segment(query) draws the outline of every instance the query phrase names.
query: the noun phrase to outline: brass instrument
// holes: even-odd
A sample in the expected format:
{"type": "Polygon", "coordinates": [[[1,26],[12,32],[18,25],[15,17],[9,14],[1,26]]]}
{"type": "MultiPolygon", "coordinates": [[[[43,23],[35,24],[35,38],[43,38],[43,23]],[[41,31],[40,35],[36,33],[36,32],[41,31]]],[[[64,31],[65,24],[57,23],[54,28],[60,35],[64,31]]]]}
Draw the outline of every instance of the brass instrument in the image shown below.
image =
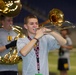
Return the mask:
{"type": "MultiPolygon", "coordinates": [[[[0,0],[0,15],[4,15],[9,17],[13,17],[18,15],[19,14],[22,7],[22,5],[20,1],[21,0],[0,0]]],[[[11,48],[10,52],[3,57],[0,56],[0,64],[16,64],[20,61],[20,57],[18,56],[17,49],[18,48],[15,47],[11,48]]],[[[22,27],[18,26],[12,26],[11,24],[12,29],[17,33],[17,35],[14,40],[16,40],[21,37],[21,38],[24,37],[25,37],[25,36],[22,31],[23,30],[22,27]]],[[[0,28],[2,28],[1,26],[0,28]]]]}
{"type": "Polygon", "coordinates": [[[18,15],[19,14],[22,7],[22,5],[20,1],[21,0],[0,0],[0,13],[6,16],[12,17],[13,15],[13,17],[18,15]]]}
{"type": "Polygon", "coordinates": [[[54,8],[49,12],[48,18],[50,18],[44,22],[40,24],[40,26],[45,24],[50,23],[55,26],[61,26],[64,21],[64,15],[62,11],[58,9],[54,8]]]}
{"type": "MultiPolygon", "coordinates": [[[[40,24],[40,27],[52,28],[52,26],[54,26],[54,29],[62,30],[63,23],[66,22],[70,24],[70,22],[69,21],[64,21],[64,15],[63,12],[61,10],[54,8],[49,13],[48,17],[50,18],[44,22],[40,24]],[[48,24],[49,22],[50,24],[48,24]],[[48,24],[47,26],[46,24],[48,24]],[[51,24],[51,25],[50,24],[51,24]]],[[[68,27],[67,26],[65,27],[66,30],[67,28],[75,28],[75,26],[72,25],[72,26],[68,26],[68,27]]]]}
{"type": "Polygon", "coordinates": [[[52,9],[49,13],[49,19],[51,23],[51,24],[59,26],[61,26],[64,21],[64,15],[62,11],[58,9],[52,9]]]}
{"type": "MultiPolygon", "coordinates": [[[[11,49],[10,47],[10,52],[4,55],[4,57],[1,57],[0,55],[0,64],[7,64],[5,65],[10,64],[8,65],[16,64],[20,62],[21,58],[22,57],[18,56],[17,48],[16,47],[12,47],[11,49]]],[[[11,24],[12,30],[14,30],[17,34],[17,36],[13,39],[16,40],[19,38],[24,38],[25,36],[22,31],[23,30],[22,27],[18,26],[12,26],[11,24]]]]}

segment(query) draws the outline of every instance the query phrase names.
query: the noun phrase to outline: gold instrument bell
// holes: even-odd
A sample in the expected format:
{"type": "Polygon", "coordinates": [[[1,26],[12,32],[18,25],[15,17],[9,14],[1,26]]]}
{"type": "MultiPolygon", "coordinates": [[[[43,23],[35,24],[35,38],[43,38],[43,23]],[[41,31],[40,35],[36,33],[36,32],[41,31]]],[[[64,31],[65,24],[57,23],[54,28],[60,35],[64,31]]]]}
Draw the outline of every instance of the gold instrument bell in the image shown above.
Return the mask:
{"type": "MultiPolygon", "coordinates": [[[[4,55],[4,57],[1,57],[0,55],[0,64],[10,65],[19,63],[21,61],[21,57],[19,56],[18,55],[17,48],[16,47],[12,47],[11,49],[10,47],[10,52],[4,55]]],[[[19,26],[10,26],[12,27],[12,31],[13,29],[17,34],[17,36],[13,39],[16,40],[19,38],[24,38],[25,36],[23,33],[23,28],[19,26]]],[[[1,28],[1,27],[0,26],[0,28],[1,28]]]]}
{"type": "Polygon", "coordinates": [[[51,27],[51,25],[58,26],[58,27],[61,26],[64,21],[64,15],[62,11],[56,8],[54,8],[49,12],[48,17],[49,19],[40,24],[40,28],[41,27],[43,26],[44,28],[44,26],[47,27],[49,26],[45,26],[45,25],[49,23],[52,24],[48,27],[51,27]]]}
{"type": "Polygon", "coordinates": [[[13,17],[18,15],[19,14],[22,7],[22,5],[20,1],[21,0],[0,0],[0,13],[6,16],[13,17]]]}
{"type": "Polygon", "coordinates": [[[55,8],[53,9],[49,12],[49,19],[51,23],[52,24],[57,26],[61,26],[64,21],[64,15],[62,11],[58,9],[55,8]]]}

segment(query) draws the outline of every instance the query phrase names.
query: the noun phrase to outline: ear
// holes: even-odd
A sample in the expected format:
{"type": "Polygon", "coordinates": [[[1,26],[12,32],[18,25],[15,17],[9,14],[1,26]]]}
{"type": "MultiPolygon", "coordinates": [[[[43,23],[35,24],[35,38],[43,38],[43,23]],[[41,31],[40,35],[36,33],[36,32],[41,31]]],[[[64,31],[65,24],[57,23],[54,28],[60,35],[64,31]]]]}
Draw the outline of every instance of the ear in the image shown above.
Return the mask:
{"type": "Polygon", "coordinates": [[[27,29],[27,25],[25,24],[24,23],[24,28],[27,29]]]}

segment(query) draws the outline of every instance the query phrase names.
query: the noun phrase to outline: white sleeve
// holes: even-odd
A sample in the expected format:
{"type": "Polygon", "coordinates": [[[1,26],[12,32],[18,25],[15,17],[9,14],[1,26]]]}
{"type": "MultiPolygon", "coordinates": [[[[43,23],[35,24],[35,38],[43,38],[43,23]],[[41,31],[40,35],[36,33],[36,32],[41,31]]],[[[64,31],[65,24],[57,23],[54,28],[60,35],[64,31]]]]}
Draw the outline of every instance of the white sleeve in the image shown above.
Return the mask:
{"type": "Polygon", "coordinates": [[[27,40],[23,38],[19,38],[17,41],[17,48],[18,54],[22,48],[27,44],[26,41],[27,40]]]}
{"type": "Polygon", "coordinates": [[[48,34],[47,39],[48,44],[47,42],[48,46],[48,51],[51,50],[55,50],[60,48],[60,46],[58,42],[54,37],[50,35],[50,37],[48,34]]]}

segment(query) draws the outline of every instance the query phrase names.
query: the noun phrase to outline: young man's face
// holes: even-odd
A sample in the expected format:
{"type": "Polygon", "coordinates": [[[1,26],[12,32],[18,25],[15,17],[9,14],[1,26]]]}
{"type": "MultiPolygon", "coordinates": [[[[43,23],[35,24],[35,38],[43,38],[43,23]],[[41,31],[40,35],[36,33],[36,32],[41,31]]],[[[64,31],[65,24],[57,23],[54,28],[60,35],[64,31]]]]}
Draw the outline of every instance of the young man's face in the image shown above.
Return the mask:
{"type": "Polygon", "coordinates": [[[13,21],[12,17],[7,17],[2,21],[2,25],[5,27],[10,27],[10,25],[13,25],[13,21]]]}
{"type": "Polygon", "coordinates": [[[28,18],[28,22],[27,25],[24,25],[28,32],[28,33],[33,34],[37,33],[36,32],[35,28],[36,29],[39,27],[38,22],[39,21],[35,18],[30,18],[29,20],[28,18]]]}

